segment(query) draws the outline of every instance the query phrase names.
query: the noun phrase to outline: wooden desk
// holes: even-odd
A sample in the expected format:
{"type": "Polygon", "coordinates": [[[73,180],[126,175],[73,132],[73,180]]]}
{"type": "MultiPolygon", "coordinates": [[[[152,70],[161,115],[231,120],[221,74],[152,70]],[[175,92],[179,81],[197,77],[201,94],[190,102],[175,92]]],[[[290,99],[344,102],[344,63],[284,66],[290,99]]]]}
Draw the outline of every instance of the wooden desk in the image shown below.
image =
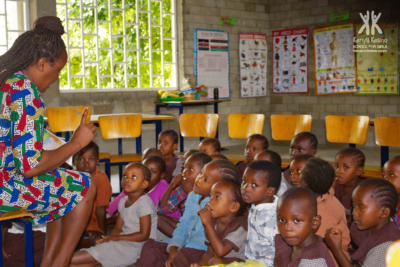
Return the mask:
{"type": "MultiPolygon", "coordinates": [[[[218,115],[218,103],[223,102],[230,101],[230,99],[223,99],[219,100],[194,100],[188,101],[174,102],[176,101],[164,102],[158,101],[154,102],[155,108],[155,113],[158,115],[160,112],[160,108],[178,108],[179,110],[179,114],[180,116],[183,112],[183,107],[188,106],[198,106],[213,105],[214,107],[214,113],[218,115]]],[[[184,141],[182,136],[180,134],[180,152],[184,152],[184,141]]],[[[216,137],[218,140],[218,131],[217,129],[216,137]]]]}

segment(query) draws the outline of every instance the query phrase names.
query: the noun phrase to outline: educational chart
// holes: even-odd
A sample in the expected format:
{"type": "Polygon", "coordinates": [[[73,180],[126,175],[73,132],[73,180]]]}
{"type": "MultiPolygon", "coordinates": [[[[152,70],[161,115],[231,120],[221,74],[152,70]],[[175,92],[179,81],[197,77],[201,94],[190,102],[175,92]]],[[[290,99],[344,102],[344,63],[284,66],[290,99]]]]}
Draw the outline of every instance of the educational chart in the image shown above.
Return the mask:
{"type": "Polygon", "coordinates": [[[272,52],[273,76],[272,83],[273,93],[308,93],[308,28],[299,28],[297,29],[292,29],[276,31],[272,32],[273,43],[272,52]]]}
{"type": "Polygon", "coordinates": [[[193,29],[194,39],[194,73],[196,76],[196,84],[208,86],[208,94],[211,99],[213,99],[214,93],[214,89],[218,87],[219,95],[219,99],[226,99],[230,98],[230,84],[229,37],[226,31],[202,29],[193,29]]]}
{"type": "Polygon", "coordinates": [[[241,85],[240,88],[240,94],[241,98],[260,97],[267,95],[266,91],[267,87],[266,85],[267,79],[267,51],[266,34],[248,33],[239,33],[239,64],[241,85]]]}
{"type": "Polygon", "coordinates": [[[354,27],[354,23],[348,23],[346,24],[337,25],[313,29],[314,49],[315,70],[316,90],[317,95],[356,93],[356,83],[355,54],[353,51],[354,27]]]}
{"type": "Polygon", "coordinates": [[[370,32],[368,36],[365,29],[360,34],[358,33],[362,25],[357,25],[356,30],[356,35],[355,44],[357,52],[357,94],[388,95],[398,95],[398,56],[399,34],[398,23],[388,23],[384,24],[377,24],[383,32],[380,34],[377,30],[373,36],[370,32]]]}

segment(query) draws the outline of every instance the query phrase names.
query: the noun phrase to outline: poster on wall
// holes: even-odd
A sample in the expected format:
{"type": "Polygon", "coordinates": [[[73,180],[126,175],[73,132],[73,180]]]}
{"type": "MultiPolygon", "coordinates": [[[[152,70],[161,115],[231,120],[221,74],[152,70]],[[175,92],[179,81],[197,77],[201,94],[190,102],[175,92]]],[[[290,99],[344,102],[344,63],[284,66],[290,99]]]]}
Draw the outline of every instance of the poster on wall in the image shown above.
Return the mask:
{"type": "Polygon", "coordinates": [[[199,29],[193,29],[194,39],[194,73],[196,76],[196,85],[204,85],[208,87],[208,94],[211,99],[213,99],[214,93],[214,89],[218,87],[219,95],[219,99],[226,99],[230,98],[230,73],[229,50],[229,39],[228,32],[219,30],[199,29]]]}
{"type": "Polygon", "coordinates": [[[308,93],[308,28],[299,28],[297,29],[291,29],[275,31],[272,32],[272,63],[273,67],[272,82],[273,93],[281,94],[284,93],[308,93]]]}
{"type": "Polygon", "coordinates": [[[376,30],[372,36],[372,32],[367,33],[365,29],[359,34],[362,25],[357,25],[356,32],[355,46],[357,53],[357,94],[386,95],[398,95],[398,56],[399,34],[398,23],[386,23],[384,24],[378,24],[378,25],[382,31],[382,34],[376,30]]]}
{"type": "Polygon", "coordinates": [[[355,54],[353,51],[354,27],[354,23],[348,23],[346,24],[336,25],[318,28],[313,29],[314,49],[315,70],[316,92],[317,95],[339,94],[352,93],[356,93],[356,79],[355,54]]]}
{"type": "Polygon", "coordinates": [[[239,33],[239,59],[240,81],[241,81],[240,88],[240,98],[262,97],[267,95],[266,90],[267,92],[267,49],[266,34],[250,33],[239,33]]]}

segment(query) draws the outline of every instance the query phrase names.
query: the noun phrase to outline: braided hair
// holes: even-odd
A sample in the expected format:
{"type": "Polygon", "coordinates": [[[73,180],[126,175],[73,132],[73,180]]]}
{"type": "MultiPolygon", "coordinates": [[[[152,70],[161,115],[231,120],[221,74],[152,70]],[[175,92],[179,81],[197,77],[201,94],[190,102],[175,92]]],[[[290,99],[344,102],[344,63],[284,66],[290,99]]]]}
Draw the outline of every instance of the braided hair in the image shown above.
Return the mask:
{"type": "Polygon", "coordinates": [[[220,141],[216,138],[206,138],[202,140],[201,143],[205,144],[207,143],[212,144],[213,147],[216,152],[220,153],[221,151],[221,145],[220,141]]]}
{"type": "Polygon", "coordinates": [[[166,169],[166,165],[165,161],[162,157],[155,155],[150,155],[150,156],[146,158],[143,161],[143,165],[145,161],[151,161],[149,160],[156,162],[161,173],[165,173],[166,169]]]}
{"type": "Polygon", "coordinates": [[[168,136],[172,137],[173,141],[173,144],[178,144],[178,133],[177,135],[176,131],[172,130],[164,130],[166,131],[162,131],[159,135],[159,136],[164,135],[170,135],[168,136]]]}
{"type": "Polygon", "coordinates": [[[356,148],[353,148],[349,147],[338,152],[336,156],[336,157],[339,155],[353,156],[356,162],[358,167],[364,167],[365,163],[365,157],[364,153],[360,150],[356,148]]]}
{"type": "Polygon", "coordinates": [[[373,195],[372,197],[377,201],[381,208],[382,207],[388,207],[390,210],[390,216],[392,217],[395,215],[398,202],[398,197],[397,192],[393,184],[383,179],[366,179],[359,184],[358,187],[368,187],[373,189],[373,195]]]}
{"type": "Polygon", "coordinates": [[[151,171],[143,164],[140,162],[133,162],[129,164],[128,164],[125,169],[127,169],[134,166],[137,167],[138,167],[142,168],[144,179],[149,182],[150,182],[151,175],[151,171]]]}
{"type": "Polygon", "coordinates": [[[60,19],[54,16],[45,16],[38,19],[34,22],[34,28],[31,30],[24,33],[18,37],[11,48],[4,54],[0,58],[0,88],[2,88],[4,84],[11,75],[18,71],[21,71],[27,68],[31,65],[37,63],[40,58],[45,58],[52,65],[60,56],[66,47],[64,42],[61,37],[65,32],[60,19]]]}
{"type": "Polygon", "coordinates": [[[263,149],[262,147],[263,151],[264,150],[268,149],[269,144],[268,139],[264,136],[260,134],[254,134],[250,136],[249,136],[248,140],[252,139],[256,139],[262,142],[263,149]]]}
{"type": "Polygon", "coordinates": [[[217,168],[221,175],[221,179],[228,179],[236,181],[239,181],[239,173],[237,168],[233,163],[228,160],[222,159],[218,159],[211,162],[214,163],[215,163],[217,167],[217,168]]]}
{"type": "Polygon", "coordinates": [[[203,152],[197,152],[193,154],[189,157],[193,158],[195,157],[197,158],[197,162],[203,167],[207,164],[211,162],[212,160],[212,158],[207,154],[203,152]]]}
{"type": "Polygon", "coordinates": [[[313,149],[317,150],[318,142],[317,138],[313,133],[309,132],[301,132],[294,136],[294,138],[292,140],[299,137],[304,137],[308,139],[312,148],[313,149]]]}
{"type": "Polygon", "coordinates": [[[238,211],[237,212],[236,217],[242,216],[243,214],[247,209],[249,205],[243,201],[241,194],[241,185],[238,181],[229,179],[224,179],[216,183],[221,183],[225,184],[230,187],[234,197],[233,201],[236,202],[238,202],[240,206],[238,211]]]}
{"type": "Polygon", "coordinates": [[[334,181],[335,177],[335,172],[333,168],[327,161],[317,158],[311,157],[313,158],[308,159],[303,168],[300,175],[305,181],[307,184],[309,189],[313,191],[316,194],[323,195],[328,193],[334,181]]]}

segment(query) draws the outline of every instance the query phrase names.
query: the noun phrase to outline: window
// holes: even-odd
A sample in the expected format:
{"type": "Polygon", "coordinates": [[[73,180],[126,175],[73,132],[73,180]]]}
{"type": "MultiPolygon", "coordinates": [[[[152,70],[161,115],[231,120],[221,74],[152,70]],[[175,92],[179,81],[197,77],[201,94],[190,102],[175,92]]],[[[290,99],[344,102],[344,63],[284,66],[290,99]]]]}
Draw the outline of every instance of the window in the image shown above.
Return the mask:
{"type": "Polygon", "coordinates": [[[29,9],[28,0],[22,0],[18,1],[12,0],[0,0],[0,55],[4,54],[13,44],[17,37],[29,29],[29,9]]]}
{"type": "Polygon", "coordinates": [[[96,91],[100,89],[110,90],[168,88],[172,89],[176,88],[177,72],[176,43],[176,31],[175,0],[57,0],[57,15],[63,22],[66,32],[63,38],[66,44],[69,57],[67,64],[60,74],[60,90],[83,89],[87,91],[96,91]]]}

